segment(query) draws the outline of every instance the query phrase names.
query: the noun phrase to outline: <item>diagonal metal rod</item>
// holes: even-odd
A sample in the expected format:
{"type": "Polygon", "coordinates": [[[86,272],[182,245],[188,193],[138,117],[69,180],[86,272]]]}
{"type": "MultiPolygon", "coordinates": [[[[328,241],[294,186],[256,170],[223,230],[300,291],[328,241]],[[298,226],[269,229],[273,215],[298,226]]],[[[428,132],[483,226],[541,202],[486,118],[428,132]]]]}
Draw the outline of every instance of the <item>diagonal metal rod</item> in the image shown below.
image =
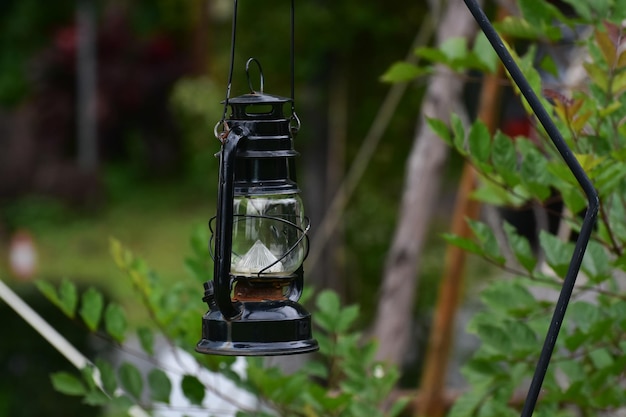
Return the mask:
{"type": "Polygon", "coordinates": [[[599,207],[599,199],[598,194],[590,180],[563,138],[553,121],[510,54],[502,40],[479,5],[476,0],[464,0],[467,7],[484,33],[515,83],[518,87],[560,154],[582,188],[588,200],[588,205],[581,229],[555,309],[522,411],[521,417],[531,417],[533,413],[549,364],[576,280],[588,242],[595,224],[599,207]]]}

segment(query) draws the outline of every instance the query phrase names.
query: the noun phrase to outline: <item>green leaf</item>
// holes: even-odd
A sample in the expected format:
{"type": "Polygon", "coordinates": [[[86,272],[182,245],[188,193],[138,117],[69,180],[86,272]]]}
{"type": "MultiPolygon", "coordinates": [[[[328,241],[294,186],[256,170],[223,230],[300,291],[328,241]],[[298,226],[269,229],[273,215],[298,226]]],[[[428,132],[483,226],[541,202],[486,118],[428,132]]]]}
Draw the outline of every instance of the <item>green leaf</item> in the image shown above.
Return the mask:
{"type": "MultiPolygon", "coordinates": [[[[332,343],[329,337],[324,334],[319,333],[315,335],[318,342],[320,353],[325,356],[330,356],[334,354],[334,343],[332,343]]],[[[313,315],[314,320],[316,315],[313,315]]]]}
{"type": "Polygon", "coordinates": [[[341,307],[339,298],[337,294],[333,291],[329,290],[324,290],[317,295],[316,303],[317,307],[321,312],[326,313],[332,317],[336,317],[339,315],[341,307]]]}
{"type": "Polygon", "coordinates": [[[454,145],[458,152],[462,154],[466,156],[467,152],[465,149],[465,131],[462,120],[460,118],[457,114],[453,113],[451,116],[451,124],[453,135],[453,141],[454,145]]]}
{"type": "Polygon", "coordinates": [[[118,370],[118,374],[120,381],[121,385],[127,393],[137,400],[141,399],[141,395],[143,388],[143,380],[141,375],[138,369],[133,365],[129,363],[125,362],[120,367],[118,370]]]}
{"type": "Polygon", "coordinates": [[[485,255],[493,261],[499,264],[504,264],[505,260],[501,252],[500,246],[493,232],[489,226],[476,220],[468,219],[468,223],[474,234],[480,243],[485,255]]]}
{"type": "Polygon", "coordinates": [[[540,27],[531,25],[527,20],[519,17],[507,16],[501,21],[494,24],[494,27],[503,35],[519,39],[537,40],[546,34],[540,27]]]}
{"type": "Polygon", "coordinates": [[[417,65],[402,61],[394,63],[380,78],[382,82],[392,83],[405,82],[411,81],[421,76],[428,74],[432,72],[430,68],[422,67],[418,67],[417,65]]]}
{"type": "Polygon", "coordinates": [[[512,347],[515,352],[519,352],[530,353],[535,351],[538,346],[538,340],[536,335],[528,325],[522,321],[511,320],[507,320],[504,325],[504,330],[513,342],[513,346],[512,347]]]}
{"type": "Polygon", "coordinates": [[[610,367],[614,362],[613,356],[610,354],[606,348],[602,348],[591,351],[589,354],[591,361],[596,369],[602,369],[610,367]]]}
{"type": "Polygon", "coordinates": [[[547,232],[542,230],[539,236],[540,245],[544,252],[548,264],[560,277],[564,277],[566,275],[572,255],[573,249],[572,245],[564,242],[547,232]]]}
{"type": "Polygon", "coordinates": [[[555,77],[559,77],[559,68],[555,61],[553,57],[549,55],[545,55],[541,60],[540,65],[539,63],[539,68],[543,70],[549,74],[555,77]]]}
{"type": "Polygon", "coordinates": [[[88,405],[95,406],[104,406],[109,404],[110,398],[105,395],[102,391],[98,390],[93,390],[84,395],[83,402],[88,405]]]}
{"type": "Polygon", "coordinates": [[[484,344],[496,352],[500,354],[508,355],[513,347],[513,342],[510,336],[506,332],[506,331],[499,327],[494,325],[484,324],[479,324],[477,328],[478,335],[484,344]]]}
{"type": "Polygon", "coordinates": [[[58,293],[53,285],[45,281],[37,280],[36,285],[39,290],[45,297],[62,311],[66,315],[71,318],[74,317],[78,301],[78,297],[76,288],[74,284],[64,278],[59,287],[58,293]]]}
{"type": "Polygon", "coordinates": [[[387,417],[396,417],[400,415],[405,410],[406,410],[410,403],[412,399],[410,396],[405,396],[400,398],[395,401],[387,414],[387,417]]]}
{"type": "Polygon", "coordinates": [[[471,127],[468,138],[468,143],[470,155],[478,161],[483,162],[487,162],[489,159],[491,151],[491,136],[485,124],[478,120],[471,127]]]}
{"type": "Polygon", "coordinates": [[[583,195],[579,188],[573,188],[570,187],[561,189],[564,204],[568,208],[570,212],[574,213],[578,213],[582,211],[587,205],[587,200],[583,195]]]}
{"type": "Polygon", "coordinates": [[[95,362],[96,366],[99,370],[103,388],[109,395],[113,395],[118,388],[117,381],[113,367],[110,363],[99,358],[95,362]]]}
{"type": "Polygon", "coordinates": [[[448,64],[449,62],[444,52],[437,48],[427,47],[420,47],[415,50],[415,55],[431,62],[436,63],[448,64]]]}
{"type": "Polygon", "coordinates": [[[575,381],[582,380],[586,378],[586,374],[580,360],[564,360],[558,362],[557,366],[563,371],[570,381],[575,381]]]}
{"type": "Polygon", "coordinates": [[[560,14],[556,8],[548,2],[533,0],[519,0],[518,3],[524,17],[533,27],[542,27],[552,24],[552,19],[560,14]]]}
{"type": "Polygon", "coordinates": [[[127,415],[127,411],[136,403],[125,395],[119,395],[121,396],[114,397],[110,403],[112,407],[112,411],[110,415],[114,416],[121,415],[127,415]]]}
{"type": "Polygon", "coordinates": [[[78,293],[75,285],[67,279],[63,279],[60,285],[59,290],[59,299],[61,304],[60,307],[61,309],[68,317],[73,318],[75,317],[76,310],[78,303],[78,293]]]}
{"type": "Polygon", "coordinates": [[[449,244],[456,246],[468,252],[483,256],[484,252],[480,246],[475,242],[471,239],[460,237],[461,236],[445,233],[447,234],[442,234],[442,238],[449,244]]]}
{"type": "Polygon", "coordinates": [[[337,322],[336,331],[342,333],[348,331],[350,327],[354,324],[355,320],[358,318],[360,310],[358,305],[352,305],[343,309],[338,317],[336,318],[337,322]]]}
{"type": "Polygon", "coordinates": [[[611,163],[603,164],[592,171],[589,175],[593,175],[594,183],[601,197],[606,197],[624,184],[624,180],[626,177],[626,165],[622,162],[611,161],[611,163]]]}
{"type": "Polygon", "coordinates": [[[569,351],[573,352],[580,348],[584,344],[588,342],[588,335],[580,330],[576,330],[570,334],[566,335],[564,339],[565,346],[569,351]]]}
{"type": "Polygon", "coordinates": [[[85,382],[87,386],[88,390],[92,390],[96,388],[96,384],[94,378],[94,366],[90,364],[80,369],[83,378],[83,382],[85,382]]]}
{"type": "Polygon", "coordinates": [[[425,116],[426,121],[430,128],[441,138],[449,145],[452,145],[452,141],[450,133],[450,129],[446,123],[438,119],[425,116]]]}
{"type": "Polygon", "coordinates": [[[332,315],[326,312],[319,310],[313,315],[313,319],[314,323],[318,326],[324,331],[328,333],[334,333],[336,328],[336,315],[332,315]]]}
{"type": "Polygon", "coordinates": [[[137,335],[139,339],[141,347],[144,351],[150,355],[154,355],[154,335],[151,329],[145,326],[142,326],[137,329],[137,335]]]}
{"type": "Polygon", "coordinates": [[[527,288],[516,282],[504,281],[502,282],[495,282],[484,290],[481,294],[481,299],[490,309],[507,315],[512,314],[518,315],[527,314],[538,309],[538,304],[536,300],[527,288]]]}
{"type": "Polygon", "coordinates": [[[600,244],[594,241],[589,241],[582,263],[581,268],[588,276],[591,281],[598,283],[600,283],[611,277],[612,270],[610,260],[605,248],[600,244]]]}
{"type": "Polygon", "coordinates": [[[151,397],[154,401],[161,402],[169,404],[172,387],[171,382],[168,376],[161,369],[155,368],[150,371],[148,375],[148,384],[150,388],[150,393],[151,397]]]}
{"type": "Polygon", "coordinates": [[[468,51],[467,44],[467,39],[464,37],[453,37],[449,38],[442,43],[439,48],[447,58],[448,62],[455,60],[460,60],[467,56],[468,51]]]}
{"type": "Polygon", "coordinates": [[[612,20],[615,21],[620,21],[626,19],[626,0],[615,0],[614,2],[614,6],[612,10],[612,20]]]}
{"type": "Polygon", "coordinates": [[[519,179],[515,173],[517,166],[517,157],[515,147],[513,143],[513,139],[499,131],[494,136],[492,153],[491,156],[492,162],[496,170],[509,186],[514,186],[519,183],[519,179]]]}
{"type": "Polygon", "coordinates": [[[105,313],[105,327],[107,332],[117,341],[121,343],[124,339],[127,326],[127,321],[124,312],[118,304],[112,303],[107,306],[105,313]]]}
{"type": "Polygon", "coordinates": [[[114,238],[110,238],[109,243],[109,249],[114,260],[118,268],[122,270],[126,270],[129,265],[132,261],[132,255],[126,250],[125,250],[120,241],[114,238]]]}
{"type": "Polygon", "coordinates": [[[303,371],[308,375],[319,378],[324,379],[324,380],[328,378],[329,371],[326,365],[318,361],[311,360],[305,363],[303,367],[303,371]]]}
{"type": "Polygon", "coordinates": [[[198,282],[202,283],[212,279],[209,273],[209,269],[204,262],[196,259],[186,259],[184,263],[186,268],[190,273],[198,282]]]}
{"type": "Polygon", "coordinates": [[[356,416],[361,416],[376,417],[381,416],[381,412],[373,405],[368,403],[356,401],[352,401],[349,406],[350,414],[356,416]]]}
{"type": "Polygon", "coordinates": [[[51,302],[55,305],[60,308],[60,303],[55,287],[50,283],[46,281],[38,280],[34,282],[40,292],[51,302]]]}
{"type": "Polygon", "coordinates": [[[190,375],[185,375],[182,380],[181,385],[182,391],[186,398],[193,404],[197,405],[201,405],[203,400],[205,396],[205,388],[201,382],[195,377],[190,375]]]}
{"type": "Polygon", "coordinates": [[[482,31],[476,37],[474,44],[473,51],[475,55],[482,64],[487,68],[490,73],[495,73],[499,64],[499,59],[495,51],[482,31]]]}
{"type": "MultiPolygon", "coordinates": [[[[550,196],[550,181],[546,158],[542,155],[534,148],[528,148],[523,151],[523,157],[520,169],[520,176],[522,181],[537,198],[542,202],[550,196]]],[[[519,144],[523,143],[522,141],[518,141],[519,144]]]]}
{"type": "MultiPolygon", "coordinates": [[[[525,55],[520,59],[513,48],[512,50],[508,44],[507,46],[509,51],[517,62],[521,70],[525,76],[529,84],[539,99],[542,105],[546,108],[550,107],[549,104],[542,94],[542,80],[540,75],[535,67],[537,48],[535,45],[531,45],[525,55]]],[[[518,87],[514,86],[515,91],[522,98],[522,102],[524,107],[528,113],[533,113],[533,112],[525,97],[521,93],[518,87]]],[[[510,73],[506,75],[510,78],[510,73]]]]}
{"type": "Polygon", "coordinates": [[[588,332],[594,324],[599,320],[600,314],[598,307],[591,304],[585,301],[577,301],[570,304],[567,313],[567,320],[576,324],[576,326],[584,332],[588,332]]]}
{"type": "Polygon", "coordinates": [[[536,265],[536,259],[532,251],[530,244],[526,238],[518,234],[516,228],[507,222],[503,223],[503,229],[506,235],[510,247],[519,263],[529,272],[533,271],[536,265]]]}
{"type": "Polygon", "coordinates": [[[471,196],[478,201],[494,205],[518,207],[524,204],[528,199],[519,196],[519,187],[517,187],[513,190],[517,193],[513,194],[508,190],[497,184],[488,180],[481,183],[478,189],[472,192],[471,196]]]}
{"type": "Polygon", "coordinates": [[[595,39],[598,46],[605,60],[611,69],[615,64],[617,59],[617,55],[616,44],[615,46],[607,33],[597,30],[595,32],[595,39]]]}
{"type": "Polygon", "coordinates": [[[79,313],[81,317],[89,329],[89,330],[93,331],[97,330],[102,314],[104,304],[104,300],[102,294],[94,288],[90,288],[82,294],[81,307],[79,313]]]}
{"type": "Polygon", "coordinates": [[[488,387],[482,386],[474,386],[471,390],[467,391],[458,398],[457,398],[447,416],[448,417],[473,417],[476,410],[484,400],[488,389],[488,387]]]}
{"type": "Polygon", "coordinates": [[[87,392],[86,388],[82,382],[75,376],[66,372],[59,372],[53,373],[50,377],[54,389],[66,395],[77,396],[81,396],[86,394],[87,392]]]}
{"type": "MultiPolygon", "coordinates": [[[[611,318],[615,323],[622,331],[626,331],[626,303],[620,302],[615,302],[610,305],[609,312],[611,314],[611,318]]],[[[626,353],[626,345],[622,348],[625,355],[626,353]]]]}
{"type": "Polygon", "coordinates": [[[600,66],[594,63],[590,62],[584,62],[583,65],[594,84],[598,86],[603,92],[607,92],[609,87],[609,74],[600,66]]]}

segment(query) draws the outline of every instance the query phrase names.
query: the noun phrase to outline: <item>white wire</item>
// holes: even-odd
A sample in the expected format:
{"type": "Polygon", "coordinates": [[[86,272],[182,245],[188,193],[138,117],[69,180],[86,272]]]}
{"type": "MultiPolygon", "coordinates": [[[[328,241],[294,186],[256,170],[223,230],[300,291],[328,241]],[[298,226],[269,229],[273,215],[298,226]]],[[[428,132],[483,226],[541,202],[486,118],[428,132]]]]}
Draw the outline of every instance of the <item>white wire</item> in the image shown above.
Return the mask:
{"type": "MultiPolygon", "coordinates": [[[[88,358],[87,358],[71,344],[13,291],[0,279],[0,299],[4,300],[9,306],[60,353],[75,367],[80,371],[87,366],[93,366],[93,378],[96,385],[102,389],[102,383],[100,374],[98,370],[88,358]]],[[[128,413],[133,417],[150,417],[143,409],[135,405],[129,409],[128,413]]]]}

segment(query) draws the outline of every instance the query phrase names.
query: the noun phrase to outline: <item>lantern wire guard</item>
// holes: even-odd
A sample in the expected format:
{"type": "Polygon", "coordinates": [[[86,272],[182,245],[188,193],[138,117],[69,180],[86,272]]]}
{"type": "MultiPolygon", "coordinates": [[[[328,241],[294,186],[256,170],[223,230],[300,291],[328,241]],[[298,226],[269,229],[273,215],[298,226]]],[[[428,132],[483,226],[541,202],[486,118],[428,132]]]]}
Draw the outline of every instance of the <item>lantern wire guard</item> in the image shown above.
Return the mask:
{"type": "Polygon", "coordinates": [[[221,120],[215,125],[214,134],[221,143],[219,170],[217,213],[209,222],[210,232],[209,251],[214,261],[213,280],[204,284],[204,299],[210,310],[203,316],[202,337],[195,350],[207,354],[250,356],[284,355],[318,351],[318,342],[312,338],[310,315],[298,302],[303,290],[303,262],[308,253],[309,219],[304,216],[296,180],[294,159],[298,154],[293,147],[293,138],[301,126],[294,105],[294,0],[291,0],[291,99],[263,93],[265,81],[261,63],[253,57],[247,60],[245,68],[250,93],[234,98],[230,97],[233,74],[237,25],[238,0],[234,0],[230,63],[224,108],[221,120]],[[259,91],[254,90],[250,76],[251,64],[255,64],[259,74],[259,91]],[[291,109],[290,116],[283,115],[283,106],[289,102],[291,109]],[[227,118],[229,106],[232,113],[227,118]]]}
{"type": "Polygon", "coordinates": [[[467,7],[489,41],[513,80],[518,87],[568,167],[575,177],[587,198],[588,204],[579,235],[576,241],[575,247],[547,333],[520,417],[531,417],[535,408],[541,389],[566,311],[569,301],[571,297],[586,248],[596,221],[599,208],[599,199],[597,191],[562,136],[521,71],[508,51],[504,43],[476,0],[464,0],[467,7]]]}

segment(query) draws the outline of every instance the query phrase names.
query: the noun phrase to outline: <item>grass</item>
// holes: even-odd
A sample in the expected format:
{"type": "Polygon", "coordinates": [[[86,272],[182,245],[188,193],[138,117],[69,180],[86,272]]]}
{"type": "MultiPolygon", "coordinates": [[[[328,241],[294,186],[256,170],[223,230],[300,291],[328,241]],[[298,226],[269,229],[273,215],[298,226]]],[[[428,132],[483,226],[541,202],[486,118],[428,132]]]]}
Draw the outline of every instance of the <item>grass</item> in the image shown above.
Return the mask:
{"type": "MultiPolygon", "coordinates": [[[[97,286],[125,304],[131,303],[132,287],[122,272],[117,269],[109,252],[109,240],[114,237],[140,257],[167,282],[189,277],[184,267],[184,259],[190,252],[189,238],[196,227],[204,227],[214,211],[213,196],[181,184],[155,184],[142,187],[131,193],[124,193],[123,197],[116,197],[112,203],[92,213],[78,213],[65,208],[54,201],[31,198],[13,203],[8,210],[21,228],[26,230],[33,236],[38,254],[37,272],[34,278],[57,282],[65,277],[79,284],[97,286]]],[[[8,262],[9,241],[0,241],[0,277],[10,277],[8,262]]]]}

